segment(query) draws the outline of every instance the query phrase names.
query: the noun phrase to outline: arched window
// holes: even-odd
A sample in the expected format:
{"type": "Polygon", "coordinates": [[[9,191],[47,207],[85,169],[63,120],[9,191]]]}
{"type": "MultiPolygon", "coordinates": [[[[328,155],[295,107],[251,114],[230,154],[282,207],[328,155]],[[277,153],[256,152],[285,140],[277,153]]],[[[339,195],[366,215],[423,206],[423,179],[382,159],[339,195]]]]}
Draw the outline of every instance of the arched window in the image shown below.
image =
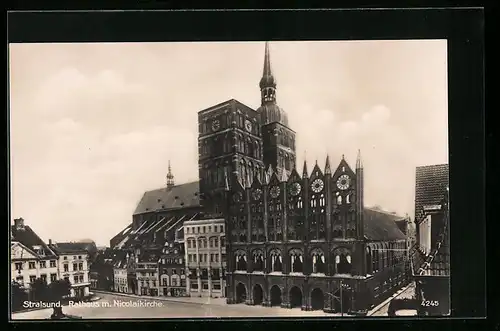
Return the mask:
{"type": "Polygon", "coordinates": [[[316,249],[312,251],[312,265],[313,269],[312,272],[315,273],[326,273],[326,265],[325,256],[322,250],[320,249],[316,249]]]}
{"type": "Polygon", "coordinates": [[[254,154],[253,156],[258,159],[260,159],[260,150],[258,141],[255,141],[254,144],[255,145],[254,148],[254,154]]]}
{"type": "Polygon", "coordinates": [[[367,272],[368,274],[372,274],[373,272],[372,254],[371,249],[368,245],[366,248],[366,260],[367,272]]]}
{"type": "Polygon", "coordinates": [[[253,252],[253,270],[256,271],[263,271],[264,269],[264,259],[262,251],[258,250],[257,250],[253,252]]]}
{"type": "Polygon", "coordinates": [[[271,259],[270,270],[272,272],[282,272],[282,262],[283,264],[281,253],[279,250],[272,250],[269,255],[271,259]]]}
{"type": "Polygon", "coordinates": [[[250,138],[248,138],[246,143],[247,145],[246,151],[247,155],[252,156],[254,155],[254,146],[250,138]]]}
{"type": "Polygon", "coordinates": [[[241,271],[246,271],[247,269],[247,258],[246,253],[242,252],[237,252],[239,253],[235,254],[236,264],[236,270],[241,271]]]}
{"type": "Polygon", "coordinates": [[[297,249],[293,249],[295,250],[291,250],[289,254],[290,258],[290,272],[298,273],[302,273],[303,271],[303,262],[304,264],[303,257],[303,252],[297,249]]]}
{"type": "Polygon", "coordinates": [[[350,274],[351,272],[352,265],[350,252],[347,249],[343,248],[339,248],[334,252],[335,262],[335,267],[336,273],[341,274],[350,274]]]}

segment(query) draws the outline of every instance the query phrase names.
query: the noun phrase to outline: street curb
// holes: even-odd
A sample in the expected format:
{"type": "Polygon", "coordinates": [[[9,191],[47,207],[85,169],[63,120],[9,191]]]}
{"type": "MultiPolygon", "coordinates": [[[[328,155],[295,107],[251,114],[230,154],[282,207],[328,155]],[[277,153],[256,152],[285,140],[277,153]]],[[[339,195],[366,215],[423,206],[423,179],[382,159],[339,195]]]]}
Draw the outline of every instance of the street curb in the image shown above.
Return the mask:
{"type": "MultiPolygon", "coordinates": [[[[180,303],[186,304],[201,305],[212,305],[214,304],[203,302],[199,302],[185,301],[169,299],[168,297],[163,297],[157,296],[159,297],[147,296],[142,296],[131,294],[122,293],[116,292],[111,292],[98,290],[94,290],[95,293],[109,294],[112,295],[127,297],[140,299],[144,299],[144,298],[148,299],[180,303]]],[[[216,304],[216,305],[220,306],[224,306],[227,304],[216,304]]]]}
{"type": "Polygon", "coordinates": [[[409,284],[400,290],[399,290],[390,297],[369,311],[366,316],[368,317],[371,316],[379,310],[388,303],[400,295],[405,291],[411,286],[413,286],[413,283],[411,283],[409,284]]]}

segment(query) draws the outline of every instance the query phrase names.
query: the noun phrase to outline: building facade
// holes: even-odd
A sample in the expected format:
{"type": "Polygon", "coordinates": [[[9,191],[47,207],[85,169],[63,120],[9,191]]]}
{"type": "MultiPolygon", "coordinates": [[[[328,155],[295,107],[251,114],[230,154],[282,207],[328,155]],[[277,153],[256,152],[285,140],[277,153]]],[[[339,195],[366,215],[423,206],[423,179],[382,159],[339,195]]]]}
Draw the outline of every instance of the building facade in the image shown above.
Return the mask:
{"type": "Polygon", "coordinates": [[[14,219],[14,223],[11,227],[11,278],[28,290],[31,284],[38,278],[45,280],[47,284],[59,279],[58,268],[58,257],[54,251],[50,249],[30,227],[26,225],[23,218],[14,219]]]}
{"type": "Polygon", "coordinates": [[[179,296],[187,296],[185,260],[184,243],[174,242],[163,248],[159,264],[160,284],[159,282],[160,290],[160,295],[176,297],[179,296]]]}
{"type": "Polygon", "coordinates": [[[416,286],[416,295],[418,302],[422,303],[419,308],[419,315],[441,316],[450,314],[450,260],[449,237],[449,168],[447,164],[417,167],[416,174],[415,212],[416,234],[417,241],[412,253],[412,271],[416,286]]]}
{"type": "Polygon", "coordinates": [[[189,221],[184,223],[184,237],[186,269],[187,278],[186,285],[186,292],[193,296],[224,297],[226,285],[225,278],[226,262],[225,223],[225,219],[208,219],[204,220],[189,221]]]}
{"type": "Polygon", "coordinates": [[[148,296],[159,296],[160,291],[159,290],[159,253],[155,250],[145,250],[138,254],[136,259],[137,263],[135,270],[136,278],[138,289],[137,293],[141,295],[148,296]]]}
{"type": "MultiPolygon", "coordinates": [[[[366,311],[401,287],[404,282],[408,261],[405,257],[406,239],[394,221],[404,217],[366,210],[364,206],[363,167],[359,156],[354,170],[343,157],[337,168],[332,171],[328,157],[324,170],[316,164],[310,174],[305,163],[301,175],[296,171],[295,133],[289,126],[287,113],[277,105],[277,84],[271,69],[269,47],[266,42],[263,74],[260,82],[261,106],[255,111],[235,100],[230,100],[199,112],[199,158],[201,203],[208,213],[223,210],[227,236],[227,302],[232,303],[278,305],[289,308],[320,309],[331,312],[342,310],[356,312],[366,311]]],[[[187,249],[199,254],[199,245],[187,249]]]]}
{"type": "Polygon", "coordinates": [[[80,243],[58,243],[52,244],[48,244],[52,250],[55,251],[59,258],[58,262],[59,272],[59,279],[68,279],[71,285],[70,297],[81,298],[89,296],[90,292],[89,265],[88,266],[89,255],[87,251],[82,248],[80,243]]]}

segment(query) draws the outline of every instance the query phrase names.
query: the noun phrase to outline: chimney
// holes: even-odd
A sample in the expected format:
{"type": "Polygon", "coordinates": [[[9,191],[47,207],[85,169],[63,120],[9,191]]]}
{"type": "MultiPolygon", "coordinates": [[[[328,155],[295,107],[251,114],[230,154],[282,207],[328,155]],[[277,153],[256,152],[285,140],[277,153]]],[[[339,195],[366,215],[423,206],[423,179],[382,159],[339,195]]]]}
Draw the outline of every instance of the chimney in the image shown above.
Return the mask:
{"type": "Polygon", "coordinates": [[[52,240],[50,238],[48,241],[49,245],[52,245],[52,240]]]}
{"type": "Polygon", "coordinates": [[[18,218],[20,219],[14,219],[14,224],[16,229],[20,229],[24,228],[24,219],[22,218],[18,218]]]}

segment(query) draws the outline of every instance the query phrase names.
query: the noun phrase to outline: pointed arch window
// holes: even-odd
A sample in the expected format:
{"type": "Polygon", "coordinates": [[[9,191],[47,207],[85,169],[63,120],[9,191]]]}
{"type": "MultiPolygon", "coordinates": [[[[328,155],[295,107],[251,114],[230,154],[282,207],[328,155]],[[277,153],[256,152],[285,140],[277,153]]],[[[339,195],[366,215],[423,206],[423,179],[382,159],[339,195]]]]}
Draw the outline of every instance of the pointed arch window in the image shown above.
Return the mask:
{"type": "Polygon", "coordinates": [[[270,268],[270,272],[282,272],[283,262],[282,255],[281,257],[281,252],[278,250],[272,250],[269,255],[271,259],[270,268]]]}
{"type": "Polygon", "coordinates": [[[347,253],[339,253],[341,254],[335,256],[335,260],[336,272],[339,274],[350,274],[352,265],[351,264],[351,256],[347,253]]]}
{"type": "Polygon", "coordinates": [[[253,270],[256,271],[264,271],[264,259],[262,251],[258,250],[257,250],[253,252],[253,262],[252,260],[253,266],[253,270]]]}
{"type": "Polygon", "coordinates": [[[258,141],[255,141],[254,144],[254,150],[253,157],[257,159],[260,159],[260,150],[258,141]]]}
{"type": "Polygon", "coordinates": [[[366,253],[365,251],[366,257],[366,262],[367,270],[367,274],[371,274],[373,273],[373,269],[372,254],[370,246],[366,247],[366,253]]]}
{"type": "Polygon", "coordinates": [[[303,264],[304,262],[303,255],[302,251],[298,250],[292,250],[290,253],[290,272],[295,273],[302,273],[303,271],[303,264]]]}
{"type": "Polygon", "coordinates": [[[342,205],[342,197],[339,192],[336,192],[336,204],[338,205],[342,205]]]}
{"type": "Polygon", "coordinates": [[[246,144],[247,142],[247,148],[246,152],[249,156],[253,156],[254,154],[254,145],[251,139],[249,138],[248,137],[246,144]]]}
{"type": "Polygon", "coordinates": [[[236,270],[239,271],[246,271],[247,269],[247,257],[245,252],[239,251],[235,254],[236,270]]]}
{"type": "Polygon", "coordinates": [[[322,250],[320,249],[316,249],[314,250],[313,250],[311,255],[312,257],[312,272],[314,273],[318,273],[325,274],[326,272],[326,265],[325,256],[322,250]]]}

